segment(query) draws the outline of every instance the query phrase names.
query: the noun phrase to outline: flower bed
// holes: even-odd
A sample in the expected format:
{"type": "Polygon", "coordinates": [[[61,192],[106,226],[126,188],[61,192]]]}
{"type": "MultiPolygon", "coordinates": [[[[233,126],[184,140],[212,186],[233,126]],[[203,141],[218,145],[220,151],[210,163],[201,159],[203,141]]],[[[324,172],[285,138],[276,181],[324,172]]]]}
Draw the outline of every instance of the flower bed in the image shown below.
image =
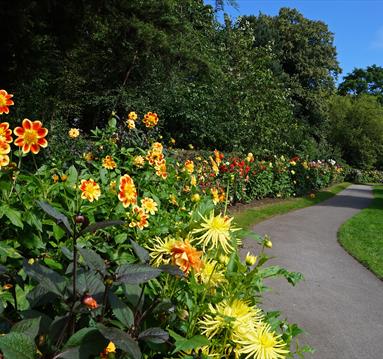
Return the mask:
{"type": "MultiPolygon", "coordinates": [[[[302,353],[307,349],[295,346],[295,338],[301,331],[297,326],[280,319],[276,313],[267,313],[260,308],[265,278],[283,276],[293,285],[302,277],[277,266],[267,266],[267,250],[272,244],[269,238],[258,237],[259,251],[240,259],[238,252],[240,231],[226,214],[227,198],[247,189],[251,180],[245,177],[258,166],[263,166],[285,187],[282,173],[264,164],[248,161],[249,171],[241,163],[234,166],[236,172],[223,172],[221,155],[217,150],[209,162],[201,160],[201,167],[190,160],[181,164],[166,156],[156,128],[158,116],[150,111],[141,119],[132,111],[125,122],[113,114],[106,129],[93,129],[91,147],[87,147],[83,156],[69,156],[64,145],[61,150],[65,157],[54,156],[38,167],[34,156],[49,150],[50,134],[40,121],[25,120],[15,128],[7,122],[0,123],[0,179],[2,200],[0,207],[0,294],[1,326],[0,349],[6,359],[31,358],[249,358],[273,359],[291,357],[295,351],[302,353]],[[232,192],[226,192],[227,181],[232,192]]],[[[7,114],[13,102],[0,91],[0,110],[7,114]]],[[[81,131],[72,128],[68,134],[68,141],[81,141],[81,131]]],[[[286,160],[284,166],[293,166],[286,160]]]]}

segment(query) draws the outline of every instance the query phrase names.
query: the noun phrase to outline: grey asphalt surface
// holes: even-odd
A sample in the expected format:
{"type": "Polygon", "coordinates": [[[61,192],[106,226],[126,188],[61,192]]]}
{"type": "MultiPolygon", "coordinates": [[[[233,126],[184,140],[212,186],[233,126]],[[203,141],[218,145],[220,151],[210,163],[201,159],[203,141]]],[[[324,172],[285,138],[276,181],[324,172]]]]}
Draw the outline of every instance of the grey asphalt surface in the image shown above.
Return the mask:
{"type": "MultiPolygon", "coordinates": [[[[283,279],[273,279],[266,283],[273,289],[264,296],[263,307],[267,310],[281,310],[283,318],[298,324],[306,332],[298,337],[300,346],[307,343],[316,349],[315,354],[306,354],[304,358],[313,359],[383,359],[383,282],[379,280],[346,252],[337,242],[337,232],[341,224],[371,203],[372,191],[369,186],[353,185],[334,197],[317,205],[272,218],[255,226],[254,231],[262,235],[269,234],[273,243],[273,248],[268,250],[268,254],[276,257],[267,263],[283,266],[291,271],[301,272],[306,279],[294,287],[283,279]]],[[[248,251],[259,252],[259,246],[252,239],[246,239],[241,253],[245,255],[248,251]]]]}

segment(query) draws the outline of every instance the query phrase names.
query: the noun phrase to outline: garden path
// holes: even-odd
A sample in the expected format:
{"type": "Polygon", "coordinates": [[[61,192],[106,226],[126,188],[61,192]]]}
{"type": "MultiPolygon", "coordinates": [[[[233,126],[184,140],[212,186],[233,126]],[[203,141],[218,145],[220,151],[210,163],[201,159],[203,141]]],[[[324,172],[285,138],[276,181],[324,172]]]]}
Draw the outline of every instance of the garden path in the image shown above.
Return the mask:
{"type": "MultiPolygon", "coordinates": [[[[307,343],[316,349],[315,353],[305,355],[309,359],[383,359],[383,282],[379,280],[345,251],[337,242],[337,232],[341,224],[361,210],[369,205],[373,197],[371,187],[360,185],[352,185],[334,197],[317,205],[272,218],[255,226],[254,231],[262,235],[269,234],[273,243],[273,248],[268,250],[268,254],[277,257],[269,262],[286,268],[291,271],[300,271],[306,278],[294,287],[282,279],[275,279],[267,283],[273,290],[264,296],[263,307],[267,310],[281,310],[283,318],[287,317],[290,322],[295,322],[305,330],[299,342],[300,346],[307,343]]],[[[259,247],[252,239],[245,239],[242,254],[259,251],[259,247]]]]}

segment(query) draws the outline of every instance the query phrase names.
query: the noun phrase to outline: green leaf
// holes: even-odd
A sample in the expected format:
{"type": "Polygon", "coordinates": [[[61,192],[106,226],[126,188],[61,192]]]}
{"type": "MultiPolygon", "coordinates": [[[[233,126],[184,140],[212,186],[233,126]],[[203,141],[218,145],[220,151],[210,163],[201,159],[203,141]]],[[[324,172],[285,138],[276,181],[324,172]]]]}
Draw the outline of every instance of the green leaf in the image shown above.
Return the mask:
{"type": "Polygon", "coordinates": [[[133,249],[135,253],[138,257],[142,263],[148,263],[150,259],[149,252],[145,249],[132,240],[130,240],[133,249]]]}
{"type": "Polygon", "coordinates": [[[76,184],[78,179],[78,172],[76,168],[73,165],[69,167],[68,172],[68,177],[66,183],[70,186],[72,186],[76,184]]]}
{"type": "Polygon", "coordinates": [[[144,331],[139,334],[138,339],[141,340],[150,342],[155,343],[162,343],[166,342],[169,338],[169,334],[164,330],[155,326],[144,331]]]}
{"type": "Polygon", "coordinates": [[[10,245],[8,241],[0,241],[0,257],[4,257],[5,259],[9,258],[13,258],[15,259],[20,258],[22,257],[12,245],[10,245]]]}
{"type": "Polygon", "coordinates": [[[23,228],[24,226],[22,220],[22,216],[20,212],[12,208],[7,205],[2,205],[0,211],[1,212],[9,219],[12,224],[20,228],[23,228]]]}
{"type": "Polygon", "coordinates": [[[77,246],[78,250],[83,258],[85,262],[91,270],[99,271],[101,273],[105,275],[106,273],[106,268],[104,260],[94,251],[90,249],[77,246]]]}
{"type": "Polygon", "coordinates": [[[161,270],[157,268],[152,267],[148,265],[140,264],[126,264],[117,268],[116,275],[116,281],[119,283],[140,284],[148,281],[151,279],[155,278],[161,274],[161,270]]]}
{"type": "Polygon", "coordinates": [[[134,321],[134,315],[132,310],[113,293],[109,291],[109,302],[115,316],[125,327],[130,327],[133,325],[134,321]]]}
{"type": "Polygon", "coordinates": [[[80,235],[82,235],[89,232],[94,232],[99,229],[105,228],[110,226],[114,226],[123,225],[125,222],[121,220],[111,220],[109,221],[104,221],[93,223],[88,226],[83,230],[80,233],[80,235]]]}
{"type": "Polygon", "coordinates": [[[72,235],[72,230],[68,218],[64,215],[56,210],[56,209],[46,202],[42,201],[37,201],[38,205],[50,216],[56,220],[56,223],[66,230],[66,231],[68,235],[72,235]]]}
{"type": "Polygon", "coordinates": [[[206,337],[199,335],[197,335],[189,339],[185,338],[170,330],[169,331],[170,336],[174,338],[176,342],[176,347],[173,352],[173,354],[178,352],[181,351],[190,351],[188,350],[198,349],[204,346],[209,345],[209,341],[206,337]]]}
{"type": "Polygon", "coordinates": [[[44,263],[50,268],[54,270],[62,270],[63,268],[62,264],[50,258],[44,258],[44,263]]]}
{"type": "Polygon", "coordinates": [[[34,341],[32,338],[25,334],[16,332],[12,332],[0,337],[0,349],[3,354],[5,359],[35,359],[36,347],[34,341]]]}
{"type": "Polygon", "coordinates": [[[100,352],[107,346],[108,342],[101,334],[96,328],[83,328],[70,337],[64,347],[64,351],[56,356],[55,358],[72,359],[81,359],[98,357],[100,352]]]}
{"type": "Polygon", "coordinates": [[[100,177],[102,184],[106,185],[105,184],[108,182],[108,171],[104,168],[100,168],[99,173],[100,173],[100,177]]]}
{"type": "Polygon", "coordinates": [[[38,335],[40,325],[41,317],[37,317],[39,318],[34,318],[22,320],[23,321],[18,322],[12,327],[11,332],[15,332],[22,333],[28,336],[33,339],[38,335]]]}
{"type": "Polygon", "coordinates": [[[131,338],[128,334],[116,328],[112,327],[107,327],[101,324],[96,325],[100,331],[105,338],[111,341],[115,344],[117,348],[127,353],[134,359],[140,359],[142,355],[139,347],[137,342],[131,338]]]}

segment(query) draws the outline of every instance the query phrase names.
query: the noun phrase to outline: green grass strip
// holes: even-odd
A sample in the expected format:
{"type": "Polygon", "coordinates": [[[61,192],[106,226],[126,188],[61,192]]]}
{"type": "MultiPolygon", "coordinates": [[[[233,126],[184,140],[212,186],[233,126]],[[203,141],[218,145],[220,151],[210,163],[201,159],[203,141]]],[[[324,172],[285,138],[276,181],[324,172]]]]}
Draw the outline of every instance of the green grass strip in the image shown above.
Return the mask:
{"type": "Polygon", "coordinates": [[[383,279],[383,185],[375,185],[373,191],[374,199],[371,205],[343,224],[338,233],[338,239],[340,243],[350,254],[374,273],[378,278],[383,279]]]}
{"type": "Polygon", "coordinates": [[[233,209],[229,212],[234,216],[235,225],[248,231],[252,225],[253,225],[276,215],[284,214],[293,210],[299,209],[314,205],[332,197],[349,186],[351,183],[346,182],[334,185],[326,189],[320,191],[315,194],[315,198],[304,197],[292,198],[284,200],[280,202],[268,204],[238,210],[233,209]]]}

